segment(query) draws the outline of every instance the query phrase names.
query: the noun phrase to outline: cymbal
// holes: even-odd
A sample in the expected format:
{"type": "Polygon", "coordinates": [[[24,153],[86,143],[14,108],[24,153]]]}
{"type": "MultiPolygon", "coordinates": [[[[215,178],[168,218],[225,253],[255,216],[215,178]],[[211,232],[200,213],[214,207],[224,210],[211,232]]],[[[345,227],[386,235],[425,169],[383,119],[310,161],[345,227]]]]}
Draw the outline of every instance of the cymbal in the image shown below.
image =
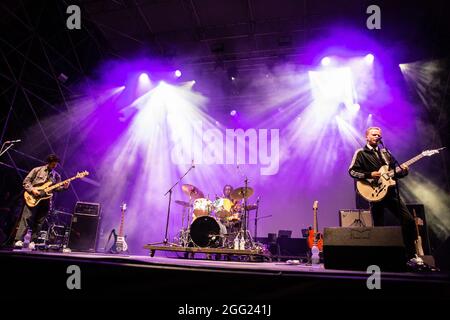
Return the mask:
{"type": "Polygon", "coordinates": [[[190,207],[190,204],[187,202],[180,200],[175,200],[175,203],[184,207],[190,207]]]}
{"type": "Polygon", "coordinates": [[[183,184],[182,187],[183,192],[185,193],[193,199],[204,198],[204,195],[202,191],[201,191],[196,187],[192,185],[188,184],[183,184]]]}
{"type": "Polygon", "coordinates": [[[246,187],[243,187],[235,189],[231,192],[231,198],[235,200],[240,200],[246,198],[248,198],[253,195],[254,191],[253,189],[249,187],[245,188],[246,187]]]}

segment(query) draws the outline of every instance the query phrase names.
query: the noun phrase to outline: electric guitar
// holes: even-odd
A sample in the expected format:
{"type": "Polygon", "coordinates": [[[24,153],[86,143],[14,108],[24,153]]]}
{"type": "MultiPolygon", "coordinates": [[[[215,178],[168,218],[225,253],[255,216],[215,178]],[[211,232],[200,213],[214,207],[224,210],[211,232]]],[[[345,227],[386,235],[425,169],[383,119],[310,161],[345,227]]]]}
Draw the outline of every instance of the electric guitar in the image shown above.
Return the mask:
{"type": "Polygon", "coordinates": [[[126,202],[121,205],[121,221],[118,234],[117,235],[114,229],[112,232],[114,236],[114,243],[110,250],[111,253],[119,253],[128,251],[128,245],[126,242],[126,236],[123,235],[124,216],[127,208],[126,202]]]}
{"type": "Polygon", "coordinates": [[[24,193],[24,197],[26,204],[30,207],[34,207],[38,205],[41,200],[50,199],[53,195],[52,191],[60,187],[67,182],[80,178],[84,178],[85,176],[89,175],[89,171],[82,171],[84,172],[79,172],[74,176],[70,178],[55,184],[53,182],[49,181],[39,186],[34,187],[38,192],[39,190],[39,195],[35,195],[26,191],[24,193]]]}
{"type": "MultiPolygon", "coordinates": [[[[389,187],[394,186],[396,183],[394,178],[395,174],[401,172],[402,168],[398,167],[394,170],[389,170],[389,165],[384,165],[378,171],[381,175],[379,179],[370,179],[358,180],[356,183],[357,190],[360,195],[370,202],[375,202],[380,201],[386,196],[389,187]]],[[[426,156],[431,156],[438,153],[446,147],[437,149],[424,151],[418,155],[405,162],[400,166],[409,166],[414,163],[426,156]]]]}
{"type": "Polygon", "coordinates": [[[318,202],[316,199],[313,204],[313,212],[314,218],[313,225],[313,229],[310,228],[308,237],[307,242],[310,249],[312,249],[315,245],[319,250],[321,253],[323,250],[323,236],[320,232],[319,234],[318,229],[317,215],[318,207],[318,202]]]}
{"type": "Polygon", "coordinates": [[[413,213],[416,229],[417,239],[413,242],[415,243],[416,255],[420,257],[423,256],[424,256],[423,246],[422,245],[422,240],[419,231],[419,225],[415,209],[413,209],[413,213]]]}

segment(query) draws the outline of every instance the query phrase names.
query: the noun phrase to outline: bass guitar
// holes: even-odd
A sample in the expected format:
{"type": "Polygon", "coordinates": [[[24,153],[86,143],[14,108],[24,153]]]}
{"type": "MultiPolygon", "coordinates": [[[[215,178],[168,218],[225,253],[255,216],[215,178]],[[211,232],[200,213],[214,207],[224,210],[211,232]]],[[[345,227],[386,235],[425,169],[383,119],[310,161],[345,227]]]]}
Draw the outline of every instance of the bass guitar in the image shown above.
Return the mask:
{"type": "Polygon", "coordinates": [[[24,197],[26,204],[30,207],[34,207],[38,205],[40,201],[44,200],[49,199],[53,196],[53,190],[60,188],[64,184],[71,181],[79,178],[83,178],[89,174],[88,170],[83,172],[79,172],[74,176],[70,178],[55,184],[49,181],[39,186],[33,187],[40,193],[37,195],[35,195],[26,191],[24,193],[24,197]]]}

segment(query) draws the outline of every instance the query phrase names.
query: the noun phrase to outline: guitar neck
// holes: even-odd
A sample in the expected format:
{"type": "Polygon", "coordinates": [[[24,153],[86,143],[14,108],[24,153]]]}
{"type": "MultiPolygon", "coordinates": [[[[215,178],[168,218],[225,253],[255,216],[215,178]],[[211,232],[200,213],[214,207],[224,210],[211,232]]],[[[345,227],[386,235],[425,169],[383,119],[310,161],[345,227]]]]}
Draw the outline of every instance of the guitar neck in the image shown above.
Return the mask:
{"type": "Polygon", "coordinates": [[[64,183],[69,182],[78,178],[79,177],[75,176],[70,178],[53,185],[52,185],[45,190],[50,191],[51,191],[62,186],[64,183]]]}
{"type": "Polygon", "coordinates": [[[124,217],[124,211],[126,210],[122,210],[121,221],[119,229],[119,236],[122,237],[123,237],[123,233],[124,217]]]}
{"type": "Polygon", "coordinates": [[[409,166],[413,164],[418,161],[424,157],[422,154],[420,154],[416,156],[403,163],[398,167],[394,170],[396,171],[392,170],[391,175],[392,176],[396,173],[398,173],[402,171],[401,166],[409,166]]]}
{"type": "Polygon", "coordinates": [[[422,154],[420,154],[403,163],[402,165],[411,166],[409,165],[413,164],[424,157],[422,154]]]}

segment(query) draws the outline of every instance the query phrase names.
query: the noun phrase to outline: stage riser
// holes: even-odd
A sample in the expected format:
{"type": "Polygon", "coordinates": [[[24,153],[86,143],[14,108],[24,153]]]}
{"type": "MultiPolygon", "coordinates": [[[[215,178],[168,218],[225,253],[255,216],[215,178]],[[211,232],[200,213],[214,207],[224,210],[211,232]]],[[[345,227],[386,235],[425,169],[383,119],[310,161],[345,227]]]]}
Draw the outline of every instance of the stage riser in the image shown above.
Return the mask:
{"type": "Polygon", "coordinates": [[[347,274],[316,272],[277,272],[259,271],[203,269],[190,266],[147,265],[136,263],[103,262],[86,259],[43,257],[36,257],[0,255],[0,263],[2,267],[2,293],[13,297],[22,295],[24,288],[37,288],[37,294],[42,297],[52,297],[52,299],[83,299],[90,298],[117,299],[118,295],[124,299],[150,299],[184,303],[195,301],[219,301],[226,302],[249,301],[287,300],[300,302],[312,297],[321,297],[321,299],[354,298],[387,299],[401,296],[405,298],[426,298],[448,296],[450,289],[449,283],[439,282],[416,278],[411,279],[387,275],[382,277],[382,290],[368,290],[366,284],[368,274],[362,273],[347,274]],[[81,270],[81,290],[66,290],[67,267],[71,265],[78,265],[81,270]]]}

